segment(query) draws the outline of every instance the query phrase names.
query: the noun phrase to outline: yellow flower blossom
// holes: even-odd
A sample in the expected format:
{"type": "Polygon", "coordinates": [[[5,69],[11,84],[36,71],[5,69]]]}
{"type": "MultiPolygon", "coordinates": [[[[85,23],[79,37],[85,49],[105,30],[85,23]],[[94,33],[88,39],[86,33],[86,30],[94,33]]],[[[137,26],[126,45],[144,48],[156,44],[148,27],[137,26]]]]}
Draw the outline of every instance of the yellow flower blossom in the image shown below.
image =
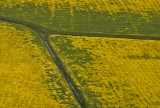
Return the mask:
{"type": "Polygon", "coordinates": [[[1,86],[0,93],[0,107],[5,108],[31,108],[29,107],[36,108],[60,108],[75,107],[79,107],[74,98],[70,90],[63,77],[59,72],[56,66],[53,62],[47,50],[41,40],[39,36],[35,34],[32,30],[19,26],[3,22],[0,22],[0,44],[1,42],[0,51],[0,88],[1,86]]]}
{"type": "Polygon", "coordinates": [[[55,7],[56,7],[60,9],[65,6],[65,7],[68,6],[70,7],[71,14],[73,17],[73,8],[75,8],[78,10],[89,10],[103,12],[107,12],[111,14],[117,13],[120,12],[124,12],[137,13],[142,15],[143,16],[148,16],[148,12],[158,13],[160,11],[159,4],[160,6],[160,1],[158,0],[145,0],[147,1],[141,0],[13,0],[2,0],[1,2],[0,0],[0,5],[4,5],[6,7],[12,7],[17,5],[24,6],[26,5],[24,4],[32,4],[36,6],[42,6],[47,5],[51,12],[54,17],[55,7]]]}
{"type": "Polygon", "coordinates": [[[160,42],[152,40],[122,39],[109,38],[101,37],[85,37],[81,36],[77,37],[69,36],[51,36],[50,39],[52,45],[55,49],[67,68],[68,72],[69,72],[83,94],[86,100],[90,107],[100,107],[98,108],[107,107],[158,107],[160,100],[159,96],[160,88],[159,90],[160,84],[160,42]]]}

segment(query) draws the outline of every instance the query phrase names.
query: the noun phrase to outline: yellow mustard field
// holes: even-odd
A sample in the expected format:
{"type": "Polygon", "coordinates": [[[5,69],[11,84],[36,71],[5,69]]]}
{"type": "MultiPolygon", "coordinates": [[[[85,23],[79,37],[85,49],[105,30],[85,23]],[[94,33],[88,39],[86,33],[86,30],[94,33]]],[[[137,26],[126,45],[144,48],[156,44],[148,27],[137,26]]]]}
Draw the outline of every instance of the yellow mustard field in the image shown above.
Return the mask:
{"type": "Polygon", "coordinates": [[[74,98],[68,86],[51,59],[44,45],[40,39],[37,34],[30,30],[30,29],[15,25],[4,22],[0,22],[0,107],[3,108],[58,108],[60,107],[65,108],[70,107],[72,108],[79,107],[74,98]]]}
{"type": "Polygon", "coordinates": [[[53,12],[54,15],[54,9],[58,7],[59,8],[66,6],[69,6],[71,9],[71,14],[73,10],[73,8],[80,10],[91,10],[95,11],[108,12],[111,14],[113,14],[119,12],[124,12],[137,13],[146,16],[148,12],[159,13],[160,9],[160,0],[13,0],[2,0],[0,3],[1,4],[6,7],[12,7],[17,5],[24,6],[26,5],[24,4],[32,4],[37,6],[41,6],[48,5],[46,6],[50,8],[49,9],[53,12]]]}
{"type": "Polygon", "coordinates": [[[51,35],[50,40],[52,45],[55,49],[67,68],[67,70],[70,75],[71,76],[81,92],[84,96],[87,103],[90,108],[96,108],[117,107],[128,108],[132,107],[147,108],[145,107],[154,108],[158,108],[160,105],[160,41],[146,40],[120,39],[100,37],[82,37],[61,36],[51,35]]]}

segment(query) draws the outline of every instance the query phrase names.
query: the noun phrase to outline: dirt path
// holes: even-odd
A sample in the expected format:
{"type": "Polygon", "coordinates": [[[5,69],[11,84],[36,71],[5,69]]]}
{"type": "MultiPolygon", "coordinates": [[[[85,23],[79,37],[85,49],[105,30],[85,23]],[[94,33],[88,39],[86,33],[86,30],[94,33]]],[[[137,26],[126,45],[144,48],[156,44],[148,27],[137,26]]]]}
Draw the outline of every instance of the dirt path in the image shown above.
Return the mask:
{"type": "Polygon", "coordinates": [[[48,34],[47,34],[43,32],[37,28],[35,28],[30,25],[26,25],[22,23],[19,23],[15,21],[7,19],[2,19],[0,18],[1,21],[4,21],[17,24],[22,26],[31,28],[32,29],[39,34],[39,37],[40,35],[42,39],[50,54],[55,63],[59,70],[66,80],[68,84],[76,99],[79,104],[82,108],[87,108],[85,101],[82,94],[79,93],[79,91],[74,83],[72,79],[68,74],[66,69],[62,62],[56,53],[48,40],[48,34]]]}
{"type": "Polygon", "coordinates": [[[73,92],[76,99],[79,104],[82,108],[87,108],[85,100],[83,97],[83,94],[80,94],[79,89],[78,91],[77,87],[73,81],[73,79],[69,76],[67,71],[65,67],[60,59],[51,45],[48,38],[50,34],[67,35],[76,36],[80,36],[97,37],[102,37],[119,38],[135,39],[146,40],[160,40],[160,36],[147,36],[133,35],[129,35],[115,34],[111,34],[95,33],[87,33],[75,32],[59,31],[50,30],[37,25],[33,25],[33,24],[22,21],[18,21],[17,19],[12,19],[1,16],[0,15],[0,20],[3,21],[4,21],[17,24],[26,27],[30,28],[40,35],[42,39],[50,54],[55,63],[59,70],[66,80],[72,92],[73,92]]]}
{"type": "Polygon", "coordinates": [[[0,20],[7,21],[21,25],[28,27],[36,31],[36,32],[38,31],[39,33],[39,31],[48,35],[48,36],[52,34],[63,35],[79,36],[95,37],[101,37],[116,38],[124,38],[131,39],[146,40],[160,40],[160,36],[140,35],[136,34],[138,35],[134,34],[117,34],[101,33],[93,33],[77,32],[73,31],[57,30],[53,30],[46,28],[43,27],[38,25],[33,24],[28,22],[22,21],[15,19],[12,18],[12,19],[2,16],[0,16],[0,20]]]}

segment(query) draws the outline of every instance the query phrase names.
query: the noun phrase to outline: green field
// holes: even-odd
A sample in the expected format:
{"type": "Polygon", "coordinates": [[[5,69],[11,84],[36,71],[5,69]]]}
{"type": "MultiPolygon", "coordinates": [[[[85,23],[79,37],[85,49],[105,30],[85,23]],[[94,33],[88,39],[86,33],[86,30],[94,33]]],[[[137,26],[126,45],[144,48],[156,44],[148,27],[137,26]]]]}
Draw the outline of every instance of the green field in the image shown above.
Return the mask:
{"type": "Polygon", "coordinates": [[[121,39],[93,37],[85,37],[61,36],[53,35],[49,38],[53,47],[56,51],[66,67],[70,75],[78,87],[80,91],[84,96],[86,101],[88,104],[89,108],[93,108],[120,107],[125,108],[136,107],[147,108],[156,107],[160,106],[160,78],[160,41],[144,40],[121,39]]]}
{"type": "Polygon", "coordinates": [[[56,107],[54,108],[62,107],[64,108],[69,107],[74,108],[79,106],[75,100],[68,86],[63,77],[59,72],[56,66],[51,59],[48,52],[39,36],[36,33],[29,29],[24,27],[4,22],[0,22],[0,41],[1,45],[0,50],[0,87],[1,85],[0,94],[0,108],[28,108],[32,107],[33,108],[51,108],[56,107]]]}
{"type": "Polygon", "coordinates": [[[0,3],[0,16],[3,16],[17,19],[39,25],[52,30],[65,30],[69,31],[88,32],[110,33],[131,34],[149,35],[160,36],[160,24],[158,23],[160,20],[160,13],[159,15],[160,7],[159,9],[160,1],[158,0],[148,0],[146,1],[138,0],[131,1],[125,0],[75,0],[77,1],[71,0],[41,0],[37,1],[31,0],[15,0],[14,2],[10,0],[2,0],[0,3]]]}

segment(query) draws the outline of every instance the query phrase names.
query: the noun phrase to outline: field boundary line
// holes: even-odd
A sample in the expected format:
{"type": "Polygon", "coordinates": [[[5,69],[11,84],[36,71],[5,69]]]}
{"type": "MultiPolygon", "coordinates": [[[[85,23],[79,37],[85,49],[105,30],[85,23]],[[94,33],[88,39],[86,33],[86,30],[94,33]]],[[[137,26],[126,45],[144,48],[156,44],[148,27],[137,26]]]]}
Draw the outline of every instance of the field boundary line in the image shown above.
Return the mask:
{"type": "Polygon", "coordinates": [[[72,31],[60,30],[53,30],[46,28],[43,27],[39,25],[24,21],[18,20],[13,18],[9,18],[4,16],[0,16],[0,20],[7,21],[14,23],[28,27],[36,31],[40,31],[46,34],[48,35],[46,36],[53,35],[62,35],[77,36],[95,37],[101,37],[116,38],[121,38],[132,39],[147,40],[160,40],[160,36],[143,35],[133,34],[121,34],[107,33],[87,32],[89,33],[85,32],[87,33],[83,32],[72,31]]]}

